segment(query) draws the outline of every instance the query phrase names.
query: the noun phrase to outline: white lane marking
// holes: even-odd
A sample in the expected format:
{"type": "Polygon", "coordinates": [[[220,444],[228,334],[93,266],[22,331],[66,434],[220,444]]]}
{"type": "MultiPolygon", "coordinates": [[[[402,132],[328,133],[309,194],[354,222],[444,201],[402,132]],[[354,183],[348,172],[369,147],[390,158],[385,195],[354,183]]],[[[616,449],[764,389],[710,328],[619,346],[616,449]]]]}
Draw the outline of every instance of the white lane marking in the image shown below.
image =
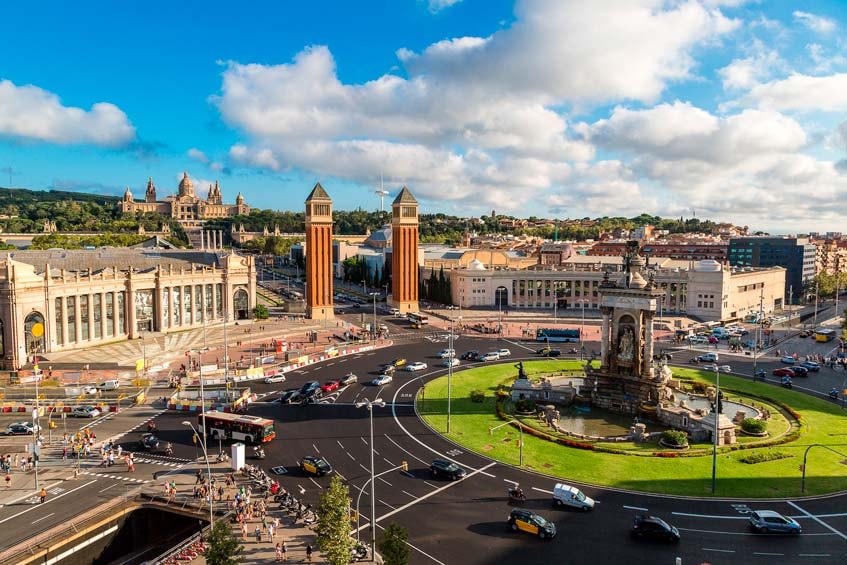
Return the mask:
{"type": "Polygon", "coordinates": [[[708,551],[724,553],[735,553],[735,550],[729,550],[713,548],[709,548],[703,547],[702,550],[704,551],[708,551]]]}
{"type": "Polygon", "coordinates": [[[390,487],[394,486],[389,482],[383,478],[381,477],[379,477],[377,478],[386,484],[390,487]]]}
{"type": "Polygon", "coordinates": [[[364,471],[369,473],[370,471],[370,469],[361,463],[359,463],[359,465],[364,471]]]}
{"type": "MultiPolygon", "coordinates": [[[[701,533],[739,536],[773,537],[772,534],[745,532],[740,532],[722,531],[687,528],[677,528],[682,531],[701,533]]],[[[831,533],[803,533],[802,537],[817,536],[831,536],[831,533]]]]}
{"type": "Polygon", "coordinates": [[[341,440],[337,440],[336,439],[337,443],[342,450],[344,450],[343,444],[339,441],[341,440]]]}
{"type": "MultiPolygon", "coordinates": [[[[97,478],[78,487],[56,496],[51,498],[48,503],[56,500],[60,498],[90,485],[97,482],[97,478]]],[[[1,524],[9,520],[13,519],[34,509],[40,507],[40,506],[33,506],[16,514],[0,520],[0,524],[1,524]]]]}
{"type": "Polygon", "coordinates": [[[386,506],[387,506],[393,510],[397,508],[387,503],[381,499],[378,499],[379,502],[386,506]]]}
{"type": "Polygon", "coordinates": [[[41,518],[34,520],[36,521],[31,522],[31,524],[34,524],[49,517],[54,515],[56,513],[51,513],[41,518]]]}
{"type": "Polygon", "coordinates": [[[391,461],[384,457],[383,456],[384,461],[390,466],[392,467],[395,466],[391,461]]]}
{"type": "Polygon", "coordinates": [[[319,449],[318,449],[314,443],[313,442],[313,447],[315,451],[315,452],[320,453],[319,449]]]}
{"type": "Polygon", "coordinates": [[[553,492],[548,490],[542,489],[536,487],[532,487],[532,490],[551,495],[553,494],[553,492]]]}
{"type": "Polygon", "coordinates": [[[798,556],[803,557],[829,557],[832,555],[830,554],[818,554],[800,553],[802,554],[798,554],[798,556]]]}
{"type": "Polygon", "coordinates": [[[628,506],[624,505],[623,508],[626,509],[646,512],[650,511],[646,508],[640,507],[628,506]]]}
{"type": "Polygon", "coordinates": [[[314,478],[310,477],[310,479],[319,489],[323,489],[323,488],[314,478]]]}
{"type": "Polygon", "coordinates": [[[114,484],[109,486],[97,492],[101,493],[114,487],[117,486],[118,483],[116,483],[114,484]]]}
{"type": "Polygon", "coordinates": [[[439,486],[431,483],[427,481],[424,481],[425,484],[433,488],[439,488],[439,486]]]}
{"type": "Polygon", "coordinates": [[[696,514],[680,512],[671,512],[672,515],[700,518],[715,519],[740,520],[749,520],[749,518],[745,516],[738,516],[716,515],[710,515],[696,514]]]}
{"type": "Polygon", "coordinates": [[[752,554],[756,555],[767,556],[783,556],[786,554],[781,553],[777,553],[759,552],[755,552],[752,554]]]}
{"type": "Polygon", "coordinates": [[[350,452],[346,452],[349,457],[350,457],[352,461],[353,459],[355,462],[355,458],[350,452]]]}
{"type": "Polygon", "coordinates": [[[400,491],[412,498],[416,498],[414,497],[416,496],[404,490],[400,491]]]}
{"type": "Polygon", "coordinates": [[[367,441],[364,437],[360,436],[360,440],[367,446],[368,442],[367,441]]]}
{"type": "Polygon", "coordinates": [[[378,451],[374,449],[375,450],[373,450],[376,455],[379,456],[380,456],[379,452],[378,451]]]}
{"type": "Polygon", "coordinates": [[[811,518],[843,539],[847,541],[847,535],[826,523],[822,520],[808,512],[795,503],[789,500],[787,503],[796,509],[801,512],[806,516],[811,518]]]}

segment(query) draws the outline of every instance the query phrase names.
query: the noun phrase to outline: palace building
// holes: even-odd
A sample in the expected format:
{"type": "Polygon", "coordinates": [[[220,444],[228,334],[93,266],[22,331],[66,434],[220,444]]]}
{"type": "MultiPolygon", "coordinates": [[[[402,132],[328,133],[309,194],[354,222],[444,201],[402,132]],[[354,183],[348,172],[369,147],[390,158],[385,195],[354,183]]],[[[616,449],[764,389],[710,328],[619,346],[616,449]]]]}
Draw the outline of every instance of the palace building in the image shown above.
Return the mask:
{"type": "Polygon", "coordinates": [[[123,198],[118,204],[122,213],[145,212],[156,212],[177,220],[185,226],[200,226],[205,219],[224,218],[240,215],[249,215],[250,207],[245,204],[243,196],[239,191],[234,205],[224,204],[220,187],[218,182],[209,186],[207,199],[203,199],[196,195],[194,185],[186,171],[178,186],[178,194],[168,196],[161,200],[157,200],[157,190],[151,177],[148,181],[144,201],[135,201],[128,186],[125,192],[123,198]]]}
{"type": "Polygon", "coordinates": [[[101,248],[92,250],[0,251],[0,360],[4,369],[12,370],[25,364],[33,355],[80,348],[96,344],[138,338],[145,332],[174,332],[226,320],[247,319],[255,306],[256,286],[256,270],[253,258],[225,252],[171,250],[167,249],[101,248]]]}

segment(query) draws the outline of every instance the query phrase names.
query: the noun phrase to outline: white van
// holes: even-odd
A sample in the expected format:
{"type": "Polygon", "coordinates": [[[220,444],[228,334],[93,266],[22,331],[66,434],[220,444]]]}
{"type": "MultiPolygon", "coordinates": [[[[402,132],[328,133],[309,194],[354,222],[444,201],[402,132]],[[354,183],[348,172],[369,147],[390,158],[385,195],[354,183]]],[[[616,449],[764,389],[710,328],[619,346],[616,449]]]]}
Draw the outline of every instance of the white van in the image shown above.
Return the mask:
{"type": "Polygon", "coordinates": [[[587,511],[594,509],[595,501],[581,492],[578,488],[560,483],[558,483],[554,486],[553,497],[554,506],[561,507],[568,506],[580,509],[580,510],[587,511]]]}
{"type": "Polygon", "coordinates": [[[101,382],[97,384],[96,388],[101,391],[110,390],[117,390],[119,387],[119,381],[115,379],[111,380],[106,380],[101,382]]]}

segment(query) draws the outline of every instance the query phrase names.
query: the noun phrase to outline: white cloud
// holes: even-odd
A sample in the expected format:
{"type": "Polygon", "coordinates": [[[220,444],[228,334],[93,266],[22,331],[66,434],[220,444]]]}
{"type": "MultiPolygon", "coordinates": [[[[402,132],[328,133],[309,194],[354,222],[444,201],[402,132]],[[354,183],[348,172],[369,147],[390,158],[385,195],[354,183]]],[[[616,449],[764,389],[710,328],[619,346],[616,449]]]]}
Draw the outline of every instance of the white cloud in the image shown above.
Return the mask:
{"type": "Polygon", "coordinates": [[[795,20],[802,25],[815,32],[824,35],[832,33],[836,29],[837,25],[835,21],[831,19],[806,12],[800,11],[794,11],[792,15],[795,20]]]}
{"type": "Polygon", "coordinates": [[[777,80],[755,86],[750,91],[739,103],[757,105],[762,108],[784,111],[788,110],[805,111],[842,111],[847,110],[847,73],[838,73],[825,76],[813,76],[795,73],[784,79],[777,80]]]}
{"type": "Polygon", "coordinates": [[[452,6],[462,1],[463,0],[427,0],[428,8],[431,13],[436,13],[444,9],[452,6]]]}
{"type": "Polygon", "coordinates": [[[102,102],[94,104],[89,111],[74,107],[63,106],[57,95],[32,85],[18,86],[8,80],[1,80],[0,85],[0,135],[61,144],[91,144],[112,147],[124,146],[135,139],[135,129],[129,121],[125,113],[113,104],[102,102]]]}
{"type": "Polygon", "coordinates": [[[190,148],[187,152],[187,156],[201,163],[206,164],[210,161],[203,151],[196,148],[190,148]]]}
{"type": "Polygon", "coordinates": [[[746,90],[771,77],[774,71],[784,68],[786,65],[776,50],[767,48],[761,41],[755,40],[749,49],[751,54],[746,57],[734,60],[728,65],[717,71],[722,80],[723,88],[727,90],[746,90]]]}

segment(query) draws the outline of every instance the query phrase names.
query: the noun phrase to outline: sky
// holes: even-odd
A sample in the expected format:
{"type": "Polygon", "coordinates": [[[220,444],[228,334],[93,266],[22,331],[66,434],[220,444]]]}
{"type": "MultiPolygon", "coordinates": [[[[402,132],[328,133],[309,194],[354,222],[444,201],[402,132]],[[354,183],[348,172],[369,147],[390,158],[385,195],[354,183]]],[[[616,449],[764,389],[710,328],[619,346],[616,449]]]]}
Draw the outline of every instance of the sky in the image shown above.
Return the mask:
{"type": "Polygon", "coordinates": [[[641,214],[721,220],[773,233],[847,231],[844,210],[847,184],[847,3],[842,0],[591,0],[341,0],[221,2],[149,0],[145,2],[17,2],[4,6],[4,30],[0,38],[0,186],[68,190],[121,195],[127,186],[141,199],[148,177],[153,177],[160,198],[174,193],[184,170],[204,198],[209,184],[219,179],[225,203],[241,192],[252,207],[299,211],[315,182],[321,182],[339,210],[378,209],[381,182],[391,199],[406,185],[420,202],[421,212],[473,216],[492,213],[560,219],[641,214]]]}

